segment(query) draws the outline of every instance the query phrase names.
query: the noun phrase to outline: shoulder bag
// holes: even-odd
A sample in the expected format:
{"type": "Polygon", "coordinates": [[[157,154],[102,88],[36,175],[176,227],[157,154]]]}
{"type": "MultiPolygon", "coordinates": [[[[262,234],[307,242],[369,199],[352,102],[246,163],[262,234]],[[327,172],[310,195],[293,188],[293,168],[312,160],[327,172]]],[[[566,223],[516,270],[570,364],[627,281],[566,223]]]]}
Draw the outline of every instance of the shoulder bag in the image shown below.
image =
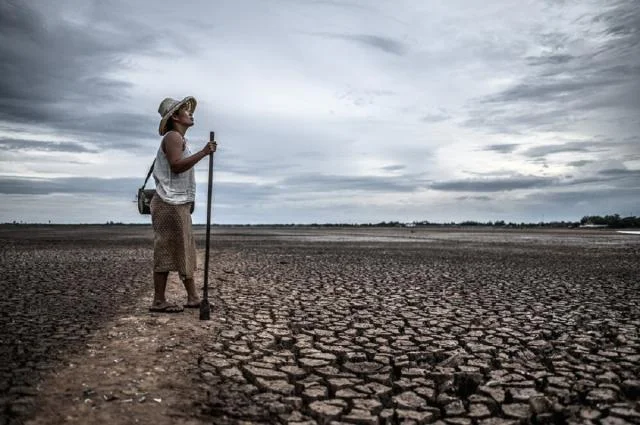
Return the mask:
{"type": "Polygon", "coordinates": [[[140,214],[150,214],[150,204],[152,199],[156,192],[156,189],[144,189],[150,177],[154,167],[155,163],[155,158],[144,181],[142,186],[138,190],[137,200],[138,208],[140,214]]]}

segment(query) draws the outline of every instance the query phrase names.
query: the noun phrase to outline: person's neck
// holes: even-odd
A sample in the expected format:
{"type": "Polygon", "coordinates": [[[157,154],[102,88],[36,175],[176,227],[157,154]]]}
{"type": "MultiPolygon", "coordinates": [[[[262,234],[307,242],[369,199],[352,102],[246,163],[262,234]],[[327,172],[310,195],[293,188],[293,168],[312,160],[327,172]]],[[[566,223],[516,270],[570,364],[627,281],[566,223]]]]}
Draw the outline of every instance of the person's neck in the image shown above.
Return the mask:
{"type": "Polygon", "coordinates": [[[176,125],[174,123],[174,131],[177,131],[184,139],[187,129],[189,129],[185,126],[179,125],[180,124],[176,125]]]}

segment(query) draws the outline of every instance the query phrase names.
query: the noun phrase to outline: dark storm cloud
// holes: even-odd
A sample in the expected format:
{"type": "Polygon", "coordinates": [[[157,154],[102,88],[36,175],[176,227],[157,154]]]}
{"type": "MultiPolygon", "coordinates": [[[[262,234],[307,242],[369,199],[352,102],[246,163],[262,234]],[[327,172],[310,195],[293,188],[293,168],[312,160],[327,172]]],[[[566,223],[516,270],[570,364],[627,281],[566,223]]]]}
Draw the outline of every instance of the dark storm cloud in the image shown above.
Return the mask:
{"type": "Polygon", "coordinates": [[[519,145],[520,144],[493,144],[488,146],[483,150],[498,152],[499,153],[510,153],[514,151],[519,145]]]}
{"type": "Polygon", "coordinates": [[[96,150],[90,149],[76,142],[61,142],[39,141],[12,139],[0,139],[0,150],[19,151],[26,151],[35,150],[35,151],[54,152],[85,153],[96,152],[96,150]]]}
{"type": "MultiPolygon", "coordinates": [[[[28,2],[13,0],[0,1],[0,33],[4,41],[0,44],[0,75],[0,122],[46,125],[57,129],[76,131],[85,133],[122,132],[124,127],[129,135],[149,135],[156,123],[138,114],[131,115],[124,112],[127,108],[127,93],[132,84],[107,76],[113,72],[126,68],[128,55],[141,50],[149,54],[160,52],[158,32],[137,23],[134,32],[125,18],[111,21],[109,30],[98,24],[101,16],[110,10],[107,4],[93,3],[95,22],[89,21],[83,24],[61,18],[56,21],[56,14],[46,15],[46,10],[34,10],[28,2]],[[103,106],[111,106],[119,103],[121,112],[105,112],[103,106]]],[[[101,143],[111,143],[110,139],[101,143]]]]}
{"type": "Polygon", "coordinates": [[[506,178],[490,178],[470,179],[445,181],[432,183],[430,189],[445,191],[478,192],[493,192],[508,191],[522,189],[541,188],[550,186],[554,184],[556,180],[552,178],[529,176],[515,176],[506,178]]]}
{"type": "Polygon", "coordinates": [[[365,34],[347,34],[325,33],[312,33],[311,35],[332,39],[339,39],[351,42],[363,46],[380,50],[386,53],[402,56],[408,51],[408,47],[406,44],[392,38],[375,35],[365,34]]]}

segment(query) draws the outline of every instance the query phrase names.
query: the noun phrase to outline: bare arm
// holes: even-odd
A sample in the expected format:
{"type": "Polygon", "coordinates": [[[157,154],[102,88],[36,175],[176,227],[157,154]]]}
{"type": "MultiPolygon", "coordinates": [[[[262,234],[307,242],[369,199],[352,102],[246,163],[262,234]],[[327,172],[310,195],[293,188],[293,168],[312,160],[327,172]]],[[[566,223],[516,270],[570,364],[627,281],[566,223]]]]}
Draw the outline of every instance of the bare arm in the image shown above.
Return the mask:
{"type": "Polygon", "coordinates": [[[189,170],[197,163],[211,153],[215,152],[216,146],[216,142],[211,142],[207,143],[204,148],[192,155],[182,159],[183,145],[183,140],[178,133],[173,131],[166,134],[163,140],[163,145],[164,151],[173,173],[179,174],[189,170]]]}

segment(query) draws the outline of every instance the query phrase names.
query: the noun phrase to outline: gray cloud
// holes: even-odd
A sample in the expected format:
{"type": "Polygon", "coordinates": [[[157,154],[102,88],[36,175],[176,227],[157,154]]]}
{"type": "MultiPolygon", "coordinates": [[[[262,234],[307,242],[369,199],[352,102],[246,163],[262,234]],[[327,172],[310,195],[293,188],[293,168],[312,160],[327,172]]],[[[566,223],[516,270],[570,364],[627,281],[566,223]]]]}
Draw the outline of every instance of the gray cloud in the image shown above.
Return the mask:
{"type": "Polygon", "coordinates": [[[373,176],[354,176],[310,174],[288,177],[282,180],[279,185],[282,189],[309,192],[363,191],[382,192],[392,191],[393,192],[412,192],[420,189],[426,187],[427,182],[419,176],[410,175],[389,177],[373,176]]]}
{"type": "Polygon", "coordinates": [[[497,103],[508,102],[508,103],[515,102],[534,101],[539,102],[566,101],[569,97],[574,98],[577,96],[587,96],[595,93],[606,86],[610,86],[619,82],[619,80],[612,78],[595,79],[591,81],[560,81],[551,79],[547,80],[541,78],[534,81],[520,84],[512,88],[506,90],[496,96],[486,99],[485,102],[493,102],[497,103]]]}
{"type": "Polygon", "coordinates": [[[489,201],[494,199],[488,196],[460,196],[455,198],[456,200],[463,201],[489,201]]]}
{"type": "MultiPolygon", "coordinates": [[[[412,192],[426,186],[425,182],[411,176],[389,177],[367,176],[356,177],[333,175],[307,174],[282,179],[278,184],[264,185],[252,183],[215,183],[214,196],[219,202],[241,204],[247,202],[255,202],[296,193],[320,193],[344,191],[392,192],[412,192]]],[[[142,182],[142,178],[116,178],[110,179],[90,177],[50,178],[28,178],[0,177],[0,193],[13,195],[20,194],[36,195],[57,194],[98,194],[102,196],[113,196],[133,198],[142,182]]],[[[199,199],[206,199],[206,185],[199,184],[198,189],[199,199]]]]}
{"type": "MultiPolygon", "coordinates": [[[[263,185],[252,183],[237,183],[226,182],[222,183],[218,183],[214,185],[213,193],[215,204],[233,205],[237,207],[243,208],[247,206],[254,206],[258,202],[266,201],[282,194],[278,187],[271,185],[263,185]]],[[[206,189],[206,185],[202,184],[198,186],[196,202],[206,202],[207,196],[206,189]]]]}
{"type": "Polygon", "coordinates": [[[526,58],[529,65],[536,66],[554,65],[558,65],[565,64],[575,59],[575,57],[571,55],[565,54],[549,54],[549,55],[533,57],[528,57],[526,58]]]}
{"type": "Polygon", "coordinates": [[[578,160],[576,161],[572,161],[567,164],[567,165],[575,167],[582,167],[593,162],[594,161],[586,160],[578,160]]]}
{"type": "Polygon", "coordinates": [[[491,151],[493,151],[501,153],[510,153],[514,151],[519,145],[520,144],[491,144],[493,145],[486,146],[484,150],[491,151]]]}
{"type": "MultiPolygon", "coordinates": [[[[478,100],[471,110],[466,125],[472,127],[499,133],[509,133],[535,130],[542,131],[564,131],[569,127],[589,120],[594,111],[602,111],[610,115],[612,110],[618,111],[622,125],[629,131],[637,131],[639,122],[636,117],[640,114],[640,58],[637,47],[640,43],[640,19],[637,10],[637,2],[627,0],[603,3],[596,13],[586,14],[573,23],[582,27],[582,32],[540,34],[538,41],[545,53],[524,58],[529,70],[519,81],[505,90],[478,100]],[[584,43],[584,37],[588,38],[589,44],[584,43]]],[[[558,3],[551,7],[565,8],[564,3],[558,3]]]]}
{"type": "MultiPolygon", "coordinates": [[[[363,2],[339,0],[297,0],[299,2],[313,6],[319,5],[342,9],[348,11],[354,11],[360,14],[365,11],[369,15],[375,17],[382,17],[387,20],[403,25],[407,25],[406,21],[401,20],[389,13],[386,13],[379,8],[373,6],[376,4],[373,2],[363,2]]],[[[282,2],[288,6],[291,2],[290,0],[286,0],[282,2]]],[[[331,17],[334,12],[329,12],[331,17]]]]}
{"type": "Polygon", "coordinates": [[[584,206],[591,204],[598,205],[597,211],[610,211],[610,205],[625,206],[635,206],[636,210],[638,206],[636,200],[640,198],[640,187],[638,188],[624,188],[614,191],[609,188],[596,188],[584,190],[563,191],[553,192],[539,192],[528,195],[527,199],[546,205],[554,205],[557,209],[562,210],[565,205],[581,204],[583,205],[582,215],[589,215],[590,211],[585,211],[584,206]]]}
{"type": "Polygon", "coordinates": [[[0,177],[0,193],[5,194],[25,194],[34,195],[57,194],[97,194],[104,196],[124,195],[132,197],[137,193],[137,189],[142,183],[141,179],[123,178],[106,179],[90,177],[50,178],[52,179],[0,177]]]}
{"type": "Polygon", "coordinates": [[[640,170],[633,170],[618,168],[613,169],[608,169],[602,170],[598,173],[601,175],[609,177],[609,176],[614,177],[636,177],[640,178],[640,170]]]}
{"type": "Polygon", "coordinates": [[[527,149],[523,152],[523,155],[531,157],[543,157],[550,154],[570,152],[594,152],[607,150],[607,145],[603,146],[602,142],[588,141],[581,142],[569,142],[551,145],[552,144],[535,146],[527,149]]]}
{"type": "Polygon", "coordinates": [[[313,33],[310,35],[333,39],[340,39],[361,45],[367,47],[376,49],[388,53],[401,56],[407,53],[408,49],[408,45],[390,37],[366,34],[347,34],[325,33],[313,33]]]}
{"type": "Polygon", "coordinates": [[[300,163],[284,161],[280,158],[270,159],[272,158],[252,159],[248,158],[244,160],[232,154],[224,157],[224,161],[221,160],[216,166],[216,170],[250,176],[268,176],[284,172],[294,172],[295,169],[300,167],[300,163]]]}
{"type": "MultiPolygon", "coordinates": [[[[613,191],[608,187],[594,187],[569,190],[547,191],[536,191],[526,195],[522,200],[512,202],[508,207],[514,211],[527,210],[525,221],[563,219],[576,220],[585,215],[603,215],[617,213],[623,215],[638,215],[640,212],[637,201],[640,197],[640,188],[621,188],[613,191]]],[[[512,220],[511,215],[505,220],[512,220]]]]}
{"type": "Polygon", "coordinates": [[[579,177],[567,176],[562,180],[558,180],[557,187],[585,186],[585,191],[587,186],[599,186],[606,185],[609,189],[614,191],[636,186],[640,188],[640,170],[632,170],[625,168],[609,168],[600,170],[589,175],[579,177]]]}
{"type": "Polygon", "coordinates": [[[505,102],[502,104],[495,104],[492,106],[484,106],[475,111],[471,111],[471,117],[463,121],[462,125],[471,128],[493,133],[506,134],[511,136],[518,135],[522,135],[534,131],[564,131],[575,122],[572,117],[565,115],[563,111],[559,112],[556,108],[527,106],[521,107],[517,103],[511,104],[505,102]]]}
{"type": "Polygon", "coordinates": [[[449,114],[444,111],[440,111],[438,112],[431,113],[424,115],[421,119],[421,121],[431,123],[446,121],[452,117],[449,114]]]}
{"type": "Polygon", "coordinates": [[[152,137],[158,134],[159,115],[154,116],[151,110],[148,114],[117,112],[105,112],[98,115],[89,115],[82,117],[65,115],[57,121],[58,125],[71,130],[76,131],[104,136],[99,138],[100,144],[107,144],[113,147],[124,146],[134,147],[138,145],[129,141],[134,137],[145,138],[152,137]]]}
{"type": "Polygon", "coordinates": [[[637,10],[637,2],[633,1],[618,0],[613,2],[614,7],[593,17],[593,22],[606,22],[608,26],[606,30],[607,34],[619,37],[627,46],[636,47],[640,38],[640,16],[637,10]]]}
{"type": "MultiPolygon", "coordinates": [[[[98,24],[104,16],[113,13],[106,4],[93,3],[92,21],[82,24],[47,14],[46,8],[35,9],[27,2],[15,0],[0,1],[0,32],[4,40],[0,45],[0,72],[3,77],[0,81],[0,122],[44,125],[61,130],[93,134],[126,134],[130,137],[153,134],[156,123],[147,116],[127,113],[127,94],[132,84],[109,75],[128,66],[126,59],[130,54],[141,51],[151,54],[161,54],[168,51],[161,37],[166,37],[171,41],[171,34],[158,35],[158,30],[137,23],[134,31],[125,17],[110,21],[110,27],[98,24]],[[119,104],[119,113],[104,109],[119,104]]],[[[96,140],[104,145],[110,143],[112,138],[101,137],[96,140]]]]}
{"type": "Polygon", "coordinates": [[[388,165],[388,166],[381,167],[383,170],[392,172],[394,171],[398,171],[402,170],[406,168],[406,166],[402,165],[388,165]]]}
{"type": "Polygon", "coordinates": [[[77,142],[62,142],[40,141],[13,139],[0,139],[0,150],[23,151],[35,150],[43,152],[58,152],[83,153],[96,152],[96,150],[88,148],[77,142]]]}
{"type": "Polygon", "coordinates": [[[514,176],[507,178],[492,178],[470,179],[435,182],[430,185],[430,189],[445,191],[480,192],[493,192],[508,191],[522,189],[541,188],[550,186],[554,184],[557,179],[543,177],[529,176],[514,176]]]}
{"type": "MultiPolygon", "coordinates": [[[[41,195],[69,195],[90,196],[99,199],[111,198],[134,202],[138,188],[142,185],[142,178],[115,178],[111,179],[88,177],[56,178],[24,178],[4,177],[0,176],[0,195],[28,195],[32,196],[41,195]]],[[[269,185],[261,185],[250,183],[215,183],[213,194],[216,206],[233,205],[237,208],[252,206],[257,202],[265,201],[274,197],[282,195],[281,190],[277,187],[269,185]]],[[[200,183],[197,187],[196,203],[197,207],[196,215],[200,219],[206,218],[202,210],[207,198],[206,185],[200,183]]],[[[153,188],[153,178],[146,188],[153,188]]],[[[132,212],[136,206],[131,206],[132,212]]]]}
{"type": "Polygon", "coordinates": [[[337,98],[341,100],[347,100],[353,103],[353,105],[358,106],[372,105],[381,97],[391,96],[395,94],[393,91],[379,89],[369,90],[355,89],[349,86],[345,91],[337,94],[337,98]]]}
{"type": "MultiPolygon", "coordinates": [[[[477,23],[471,17],[444,4],[426,10],[411,5],[379,4],[380,10],[359,1],[299,1],[272,14],[269,5],[227,2],[215,6],[203,1],[193,2],[181,22],[159,31],[156,24],[172,7],[139,3],[66,1],[62,2],[4,0],[0,5],[0,73],[0,129],[7,138],[0,140],[0,150],[22,151],[32,173],[58,168],[45,165],[53,155],[36,155],[28,150],[51,152],[92,152],[93,147],[125,150],[124,155],[108,157],[119,175],[140,175],[135,178],[101,179],[83,177],[42,179],[0,177],[0,192],[8,199],[24,199],[34,205],[45,198],[58,200],[57,211],[65,211],[56,194],[68,194],[64,199],[96,199],[92,205],[123,205],[139,219],[131,202],[157,147],[155,109],[140,114],[131,95],[151,88],[158,75],[139,75],[165,58],[194,74],[177,85],[207,84],[208,107],[222,141],[215,168],[225,176],[270,184],[216,182],[214,192],[218,211],[260,222],[266,209],[276,218],[286,201],[303,221],[325,217],[365,217],[375,208],[361,208],[371,198],[383,198],[385,194],[401,194],[404,202],[379,206],[380,219],[394,219],[410,210],[424,211],[421,189],[451,192],[428,207],[445,216],[458,213],[447,205],[454,197],[466,201],[464,210],[477,215],[498,209],[521,208],[513,213],[527,216],[532,209],[558,211],[573,204],[548,196],[521,203],[523,193],[603,193],[603,208],[617,208],[635,201],[618,197],[627,188],[640,186],[638,173],[623,166],[639,156],[637,135],[640,129],[640,70],[637,1],[597,0],[582,5],[572,0],[549,0],[540,21],[529,25],[501,1],[494,8],[505,12],[477,23]],[[438,156],[435,123],[446,121],[451,138],[498,142],[479,149],[512,155],[513,163],[474,164],[468,180],[447,180],[449,161],[438,156]],[[382,176],[338,176],[337,157],[342,165],[357,154],[364,164],[391,164],[377,168],[382,176]],[[513,175],[512,168],[524,162],[549,166],[541,176],[513,175]],[[352,61],[342,55],[347,48],[375,55],[375,60],[352,61]],[[138,171],[123,168],[122,158],[142,157],[138,171]],[[383,149],[381,139],[390,134],[402,143],[383,149]],[[291,88],[300,94],[301,104],[287,105],[291,88]],[[572,166],[571,176],[549,177],[566,165],[572,166]],[[387,11],[407,19],[405,24],[388,22],[387,11]],[[467,128],[457,128],[466,117],[458,115],[463,104],[468,106],[467,128]],[[493,95],[469,100],[469,93],[483,93],[495,86],[493,95]],[[503,132],[510,137],[493,139],[481,137],[482,133],[503,132]],[[241,98],[233,83],[251,88],[241,98]],[[209,74],[199,77],[200,67],[214,64],[209,74]],[[214,9],[218,20],[211,26],[206,21],[214,9]],[[440,181],[428,180],[429,173],[442,172],[440,181]],[[332,170],[337,174],[310,174],[315,169],[332,170]],[[586,13],[576,21],[566,20],[578,11],[586,13]],[[47,142],[48,133],[62,142],[47,142]],[[500,203],[489,202],[500,191],[500,203]],[[306,33],[299,34],[300,22],[304,22],[306,33]],[[446,91],[428,90],[436,84],[446,91]]],[[[198,124],[191,131],[194,149],[206,132],[198,124]]],[[[21,203],[9,201],[2,210],[20,215],[21,203]]],[[[206,185],[198,184],[199,215],[206,185]]],[[[575,205],[591,201],[575,195],[575,205]]],[[[91,175],[89,165],[74,168],[91,175]]]]}

